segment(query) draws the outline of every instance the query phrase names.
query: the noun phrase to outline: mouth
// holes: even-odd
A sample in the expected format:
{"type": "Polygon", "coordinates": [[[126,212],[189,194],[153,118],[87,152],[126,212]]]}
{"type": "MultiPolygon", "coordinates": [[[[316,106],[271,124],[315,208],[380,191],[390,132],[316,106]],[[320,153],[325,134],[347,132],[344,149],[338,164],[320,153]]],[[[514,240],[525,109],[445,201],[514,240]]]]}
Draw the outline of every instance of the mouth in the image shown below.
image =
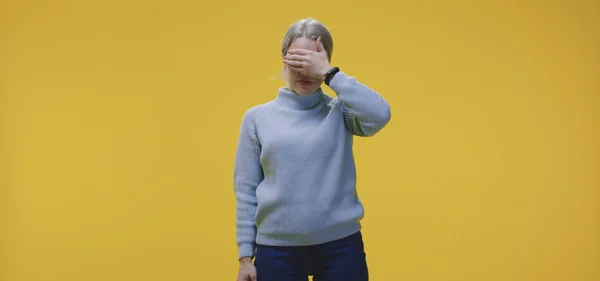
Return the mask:
{"type": "Polygon", "coordinates": [[[306,80],[299,80],[298,83],[303,86],[308,86],[312,84],[312,81],[306,80]]]}

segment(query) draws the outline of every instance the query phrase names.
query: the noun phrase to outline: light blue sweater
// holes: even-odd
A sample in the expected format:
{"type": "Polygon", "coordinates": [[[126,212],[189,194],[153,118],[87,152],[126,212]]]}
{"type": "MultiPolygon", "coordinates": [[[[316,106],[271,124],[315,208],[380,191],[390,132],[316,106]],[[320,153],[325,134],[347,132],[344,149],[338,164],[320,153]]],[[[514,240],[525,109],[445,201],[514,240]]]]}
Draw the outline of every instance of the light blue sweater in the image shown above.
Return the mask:
{"type": "Polygon", "coordinates": [[[301,96],[285,88],[280,88],[277,96],[272,101],[255,106],[246,111],[242,119],[234,167],[234,186],[237,213],[236,217],[238,257],[253,257],[257,245],[291,246],[314,245],[346,237],[362,229],[360,222],[364,215],[364,209],[356,190],[356,172],[352,146],[354,136],[373,136],[389,122],[391,115],[389,104],[375,91],[343,72],[338,72],[330,82],[329,86],[338,97],[330,97],[320,89],[307,96],[301,96]]]}

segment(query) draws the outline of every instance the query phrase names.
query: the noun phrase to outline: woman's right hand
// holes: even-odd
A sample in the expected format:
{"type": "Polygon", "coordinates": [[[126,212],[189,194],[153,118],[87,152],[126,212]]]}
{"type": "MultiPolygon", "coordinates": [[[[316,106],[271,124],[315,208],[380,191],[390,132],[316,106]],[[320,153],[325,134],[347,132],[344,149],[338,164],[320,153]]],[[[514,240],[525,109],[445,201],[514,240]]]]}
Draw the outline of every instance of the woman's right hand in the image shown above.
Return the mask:
{"type": "Polygon", "coordinates": [[[237,281],[257,281],[257,274],[256,269],[252,262],[251,258],[242,258],[240,261],[240,267],[237,281]]]}

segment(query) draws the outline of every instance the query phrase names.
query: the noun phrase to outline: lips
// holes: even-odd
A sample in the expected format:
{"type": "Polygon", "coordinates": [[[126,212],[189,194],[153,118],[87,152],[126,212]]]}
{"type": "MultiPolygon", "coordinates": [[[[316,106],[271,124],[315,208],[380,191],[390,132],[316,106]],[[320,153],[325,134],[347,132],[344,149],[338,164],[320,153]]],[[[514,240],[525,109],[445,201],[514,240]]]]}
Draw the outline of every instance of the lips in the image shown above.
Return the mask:
{"type": "Polygon", "coordinates": [[[306,80],[299,80],[298,83],[304,86],[306,86],[312,84],[312,81],[306,80]]]}

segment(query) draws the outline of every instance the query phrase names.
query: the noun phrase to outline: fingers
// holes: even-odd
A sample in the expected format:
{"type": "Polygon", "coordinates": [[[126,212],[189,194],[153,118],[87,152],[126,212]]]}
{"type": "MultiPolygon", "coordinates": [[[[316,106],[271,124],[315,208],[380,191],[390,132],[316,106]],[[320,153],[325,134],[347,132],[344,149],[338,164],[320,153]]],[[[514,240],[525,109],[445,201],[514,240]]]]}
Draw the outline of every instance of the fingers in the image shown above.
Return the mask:
{"type": "Polygon", "coordinates": [[[292,55],[288,54],[289,55],[284,56],[284,59],[290,60],[305,61],[309,61],[309,58],[307,56],[291,54],[292,55]]]}
{"type": "Polygon", "coordinates": [[[297,67],[291,66],[288,65],[288,69],[291,71],[303,74],[305,74],[305,69],[301,67],[297,67]]]}
{"type": "Polygon", "coordinates": [[[292,54],[301,55],[307,55],[311,53],[312,51],[304,49],[291,49],[289,50],[288,51],[288,55],[292,54]]]}
{"type": "Polygon", "coordinates": [[[257,281],[257,277],[256,273],[251,274],[253,273],[242,276],[239,276],[237,280],[238,281],[257,281]]]}
{"type": "Polygon", "coordinates": [[[297,67],[301,68],[305,66],[307,63],[303,61],[299,61],[293,60],[284,59],[283,62],[287,65],[293,67],[297,67]]]}

